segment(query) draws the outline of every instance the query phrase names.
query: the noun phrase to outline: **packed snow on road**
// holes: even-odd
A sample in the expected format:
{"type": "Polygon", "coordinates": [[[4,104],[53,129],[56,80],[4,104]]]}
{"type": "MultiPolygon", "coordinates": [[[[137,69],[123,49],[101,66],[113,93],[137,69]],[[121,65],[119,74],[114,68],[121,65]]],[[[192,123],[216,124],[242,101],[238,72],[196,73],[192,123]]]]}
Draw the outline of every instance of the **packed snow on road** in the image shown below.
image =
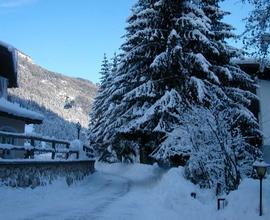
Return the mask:
{"type": "Polygon", "coordinates": [[[70,186],[66,185],[65,181],[59,180],[50,185],[38,187],[34,189],[27,188],[25,189],[20,188],[0,187],[1,198],[0,203],[0,219],[11,220],[66,220],[121,219],[138,219],[149,220],[147,219],[194,220],[202,219],[209,220],[236,220],[243,219],[248,220],[261,219],[270,219],[270,182],[269,178],[263,181],[263,216],[259,217],[258,211],[259,207],[259,180],[247,179],[243,180],[238,190],[232,192],[224,198],[229,202],[225,208],[217,212],[217,202],[214,190],[203,190],[188,181],[184,178],[182,168],[173,168],[169,170],[165,170],[160,168],[156,165],[151,166],[138,164],[129,165],[121,164],[113,164],[111,165],[98,163],[96,166],[96,172],[82,181],[70,186]],[[192,198],[191,193],[196,193],[196,198],[192,198]]]}

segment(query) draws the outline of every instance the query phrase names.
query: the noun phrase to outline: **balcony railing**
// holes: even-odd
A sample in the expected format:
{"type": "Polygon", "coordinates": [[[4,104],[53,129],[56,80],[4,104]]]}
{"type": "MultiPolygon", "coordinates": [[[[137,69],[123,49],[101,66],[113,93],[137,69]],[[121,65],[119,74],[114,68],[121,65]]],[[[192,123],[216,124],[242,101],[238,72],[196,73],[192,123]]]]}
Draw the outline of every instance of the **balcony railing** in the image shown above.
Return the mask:
{"type": "MultiPolygon", "coordinates": [[[[53,139],[54,138],[46,138],[32,135],[28,135],[16,133],[6,132],[0,131],[0,149],[2,152],[9,151],[24,151],[24,159],[34,159],[36,155],[44,153],[51,153],[51,159],[55,159],[57,154],[61,158],[68,159],[71,155],[75,154],[77,159],[79,159],[79,149],[70,149],[70,143],[69,141],[53,139]]],[[[89,152],[89,147],[83,146],[83,151],[89,152]]],[[[1,158],[1,153],[0,156],[1,158]]]]}

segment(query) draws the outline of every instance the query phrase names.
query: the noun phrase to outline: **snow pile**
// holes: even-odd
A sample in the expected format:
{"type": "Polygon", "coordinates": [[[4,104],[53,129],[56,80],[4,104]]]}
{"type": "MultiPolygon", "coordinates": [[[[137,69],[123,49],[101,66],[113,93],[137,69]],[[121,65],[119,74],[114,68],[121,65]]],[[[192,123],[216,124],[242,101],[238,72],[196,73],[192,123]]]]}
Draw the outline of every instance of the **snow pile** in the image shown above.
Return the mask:
{"type": "Polygon", "coordinates": [[[128,178],[131,182],[131,189],[130,193],[120,199],[109,207],[102,215],[102,219],[117,219],[121,216],[128,216],[128,219],[140,219],[147,220],[158,219],[162,220],[171,219],[183,219],[196,220],[200,219],[213,220],[236,220],[243,219],[247,220],[262,219],[269,219],[270,215],[270,190],[268,186],[270,183],[270,179],[265,179],[263,184],[264,188],[263,199],[263,216],[259,218],[259,181],[252,179],[245,179],[241,184],[238,190],[232,192],[228,195],[222,196],[228,201],[228,205],[223,210],[217,211],[217,199],[214,190],[201,189],[184,178],[184,172],[182,168],[174,168],[167,171],[161,169],[156,166],[150,166],[137,164],[133,165],[114,164],[109,166],[98,164],[96,170],[102,170],[111,173],[115,175],[119,175],[123,178],[128,178]],[[191,193],[196,193],[196,200],[191,195],[191,193]]]}
{"type": "Polygon", "coordinates": [[[86,153],[83,149],[83,143],[79,140],[77,139],[70,142],[70,150],[79,151],[79,159],[89,159],[89,158],[86,154],[86,153]]]}
{"type": "Polygon", "coordinates": [[[158,198],[154,200],[158,203],[157,206],[163,207],[164,211],[171,210],[175,216],[175,220],[179,215],[183,219],[200,219],[199,216],[204,216],[204,219],[211,219],[212,212],[213,208],[209,203],[215,199],[213,194],[211,191],[201,190],[188,181],[183,177],[183,170],[174,168],[169,171],[164,176],[160,182],[157,186],[153,191],[153,194],[158,198]],[[196,193],[196,199],[192,198],[190,193],[196,193]]]}
{"type": "Polygon", "coordinates": [[[28,124],[30,125],[25,125],[25,134],[29,135],[34,134],[35,134],[34,129],[34,125],[32,124],[28,124]]]}
{"type": "Polygon", "coordinates": [[[96,169],[103,172],[108,173],[126,178],[132,181],[140,181],[148,179],[153,179],[158,175],[164,171],[156,164],[152,166],[139,164],[131,164],[115,163],[111,164],[101,163],[97,162],[95,165],[96,169]]]}

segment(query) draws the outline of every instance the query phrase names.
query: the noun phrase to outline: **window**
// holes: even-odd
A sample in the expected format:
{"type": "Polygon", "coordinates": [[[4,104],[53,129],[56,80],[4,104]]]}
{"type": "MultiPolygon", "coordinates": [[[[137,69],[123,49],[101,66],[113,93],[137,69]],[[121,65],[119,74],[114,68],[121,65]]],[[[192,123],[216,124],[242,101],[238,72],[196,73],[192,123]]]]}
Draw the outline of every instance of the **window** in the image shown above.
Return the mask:
{"type": "MultiPolygon", "coordinates": [[[[18,139],[9,137],[0,136],[0,143],[5,144],[18,145],[18,139]]],[[[15,133],[17,132],[16,129],[13,128],[8,126],[4,126],[6,127],[2,127],[1,126],[0,131],[11,132],[15,133]]]]}
{"type": "Polygon", "coordinates": [[[7,92],[8,80],[5,78],[0,76],[0,98],[2,98],[2,97],[6,99],[7,97],[7,92]]]}

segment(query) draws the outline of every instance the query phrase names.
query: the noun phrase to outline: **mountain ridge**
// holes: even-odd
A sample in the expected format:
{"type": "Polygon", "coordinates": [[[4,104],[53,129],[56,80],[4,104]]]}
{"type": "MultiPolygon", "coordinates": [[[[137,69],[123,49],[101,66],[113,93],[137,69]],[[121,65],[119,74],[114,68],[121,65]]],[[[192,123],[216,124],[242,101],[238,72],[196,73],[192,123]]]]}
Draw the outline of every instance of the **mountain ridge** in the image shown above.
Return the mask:
{"type": "Polygon", "coordinates": [[[86,140],[85,135],[88,124],[88,115],[98,89],[98,86],[86,79],[75,77],[66,76],[61,73],[57,73],[46,69],[35,63],[31,57],[18,50],[18,76],[19,88],[15,88],[9,89],[9,100],[19,103],[22,107],[42,113],[45,117],[44,121],[42,125],[34,125],[34,131],[45,136],[71,140],[76,138],[77,134],[76,125],[78,121],[82,126],[82,139],[86,140]]]}

